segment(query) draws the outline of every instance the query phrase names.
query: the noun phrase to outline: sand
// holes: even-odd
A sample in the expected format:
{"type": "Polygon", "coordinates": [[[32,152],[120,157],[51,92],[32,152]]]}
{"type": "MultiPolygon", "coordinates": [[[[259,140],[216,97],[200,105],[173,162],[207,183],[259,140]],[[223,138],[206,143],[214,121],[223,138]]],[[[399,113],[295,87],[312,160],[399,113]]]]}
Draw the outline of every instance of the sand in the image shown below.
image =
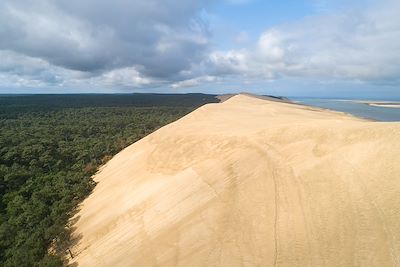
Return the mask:
{"type": "Polygon", "coordinates": [[[398,101],[392,102],[394,101],[373,101],[357,100],[353,101],[355,102],[365,104],[370,105],[368,106],[378,107],[395,108],[400,108],[400,102],[398,101]]]}
{"type": "Polygon", "coordinates": [[[378,107],[395,108],[400,108],[400,104],[382,104],[372,103],[368,105],[378,107]]]}
{"type": "Polygon", "coordinates": [[[299,105],[263,100],[238,94],[223,103],[206,105],[174,123],[166,126],[122,151],[106,164],[95,177],[98,184],[94,191],[83,203],[77,216],[74,235],[79,242],[71,249],[75,257],[70,263],[80,266],[228,266],[400,266],[400,124],[367,121],[341,113],[299,105]]]}

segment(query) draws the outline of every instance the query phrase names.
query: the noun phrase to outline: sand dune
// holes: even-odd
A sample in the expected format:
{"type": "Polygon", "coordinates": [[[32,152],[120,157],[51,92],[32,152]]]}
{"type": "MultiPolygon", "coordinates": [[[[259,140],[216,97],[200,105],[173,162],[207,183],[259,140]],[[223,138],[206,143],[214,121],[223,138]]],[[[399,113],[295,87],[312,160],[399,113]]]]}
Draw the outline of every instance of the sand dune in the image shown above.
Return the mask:
{"type": "Polygon", "coordinates": [[[98,184],[91,196],[84,201],[77,217],[75,236],[79,238],[79,243],[71,249],[75,257],[71,262],[83,266],[312,266],[400,266],[400,124],[367,121],[341,113],[292,104],[269,101],[238,95],[220,104],[210,104],[202,107],[182,119],[163,128],[125,149],[113,158],[95,177],[98,184]]]}

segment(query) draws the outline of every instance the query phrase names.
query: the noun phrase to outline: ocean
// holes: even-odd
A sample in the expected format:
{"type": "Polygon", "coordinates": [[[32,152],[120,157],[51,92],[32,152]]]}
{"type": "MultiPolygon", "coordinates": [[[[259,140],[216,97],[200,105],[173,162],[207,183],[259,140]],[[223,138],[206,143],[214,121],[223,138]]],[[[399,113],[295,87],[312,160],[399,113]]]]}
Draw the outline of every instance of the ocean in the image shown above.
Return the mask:
{"type": "Polygon", "coordinates": [[[292,97],[291,100],[295,102],[305,104],[311,106],[319,107],[334,110],[349,113],[358,117],[369,119],[377,121],[400,121],[400,108],[379,107],[371,106],[367,104],[363,103],[359,103],[352,100],[330,99],[304,98],[296,98],[292,97]]]}

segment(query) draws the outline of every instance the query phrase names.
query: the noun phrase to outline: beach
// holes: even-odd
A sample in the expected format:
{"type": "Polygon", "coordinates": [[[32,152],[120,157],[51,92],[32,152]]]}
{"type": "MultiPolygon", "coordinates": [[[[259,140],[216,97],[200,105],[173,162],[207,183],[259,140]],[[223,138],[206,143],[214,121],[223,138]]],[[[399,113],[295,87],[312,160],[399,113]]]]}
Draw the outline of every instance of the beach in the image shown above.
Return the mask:
{"type": "Polygon", "coordinates": [[[379,107],[394,108],[400,108],[400,102],[398,101],[376,101],[358,100],[354,100],[354,102],[365,104],[371,106],[379,107]]]}
{"type": "Polygon", "coordinates": [[[400,108],[400,104],[392,103],[370,103],[367,105],[379,107],[394,108],[400,108]]]}

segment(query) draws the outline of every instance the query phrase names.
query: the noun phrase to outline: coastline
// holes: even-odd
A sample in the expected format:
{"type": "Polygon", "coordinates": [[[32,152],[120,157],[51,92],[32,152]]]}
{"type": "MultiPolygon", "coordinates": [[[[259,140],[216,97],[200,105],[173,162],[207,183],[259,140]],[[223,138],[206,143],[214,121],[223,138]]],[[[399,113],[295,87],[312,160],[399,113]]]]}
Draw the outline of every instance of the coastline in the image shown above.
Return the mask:
{"type": "Polygon", "coordinates": [[[352,102],[360,103],[375,107],[393,108],[400,108],[400,101],[378,101],[360,100],[355,100],[352,102]]]}
{"type": "Polygon", "coordinates": [[[393,100],[389,101],[373,100],[349,100],[345,99],[311,98],[292,98],[295,102],[307,105],[346,113],[356,117],[374,121],[387,122],[391,121],[392,122],[400,121],[400,102],[395,101],[393,100]]]}

